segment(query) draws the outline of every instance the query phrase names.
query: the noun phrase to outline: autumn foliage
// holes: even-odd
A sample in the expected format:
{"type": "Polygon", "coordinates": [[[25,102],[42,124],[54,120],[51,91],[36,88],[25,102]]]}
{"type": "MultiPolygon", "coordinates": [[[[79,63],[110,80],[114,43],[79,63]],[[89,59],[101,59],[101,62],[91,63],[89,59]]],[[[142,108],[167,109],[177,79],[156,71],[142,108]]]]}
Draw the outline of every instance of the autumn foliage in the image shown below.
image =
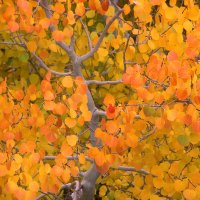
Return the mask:
{"type": "Polygon", "coordinates": [[[193,200],[200,199],[199,147],[200,141],[200,2],[193,0],[128,0],[124,1],[120,0],[60,0],[56,1],[40,0],[5,0],[0,2],[0,200],[79,199],[89,200],[94,198],[108,200],[140,199],[145,200],[180,199],[193,200]]]}

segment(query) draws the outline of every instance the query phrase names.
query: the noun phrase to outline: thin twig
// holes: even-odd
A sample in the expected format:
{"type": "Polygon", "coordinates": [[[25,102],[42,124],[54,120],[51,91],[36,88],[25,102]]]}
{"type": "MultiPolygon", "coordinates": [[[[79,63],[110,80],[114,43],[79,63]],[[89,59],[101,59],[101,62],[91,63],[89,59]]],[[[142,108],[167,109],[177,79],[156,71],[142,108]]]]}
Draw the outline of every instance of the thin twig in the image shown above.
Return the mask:
{"type": "Polygon", "coordinates": [[[90,37],[89,32],[86,26],[83,22],[81,18],[80,17],[80,21],[86,34],[88,41],[88,45],[91,52],[92,49],[92,42],[90,37]]]}
{"type": "Polygon", "coordinates": [[[126,53],[128,46],[131,36],[129,34],[129,36],[126,42],[125,48],[123,54],[123,58],[124,68],[124,72],[126,72],[126,63],[127,65],[126,60],[126,53]]]}
{"type": "Polygon", "coordinates": [[[138,170],[134,167],[126,166],[121,166],[117,168],[112,168],[112,169],[124,171],[129,171],[136,172],[141,174],[148,175],[151,173],[143,169],[138,170]]]}
{"type": "Polygon", "coordinates": [[[149,137],[155,133],[156,129],[156,128],[155,126],[151,132],[147,134],[142,136],[139,140],[139,142],[141,142],[149,137]]]}

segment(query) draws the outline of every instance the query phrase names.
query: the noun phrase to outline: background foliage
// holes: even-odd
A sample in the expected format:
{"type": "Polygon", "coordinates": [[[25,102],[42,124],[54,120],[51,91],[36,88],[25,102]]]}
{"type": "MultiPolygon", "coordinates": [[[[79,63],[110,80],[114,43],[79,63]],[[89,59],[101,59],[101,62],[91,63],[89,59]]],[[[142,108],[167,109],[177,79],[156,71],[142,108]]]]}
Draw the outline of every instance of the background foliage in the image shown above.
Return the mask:
{"type": "Polygon", "coordinates": [[[200,40],[200,1],[188,0],[131,0],[127,1],[91,0],[47,0],[2,0],[0,6],[0,153],[0,199],[7,199],[75,199],[92,199],[94,195],[95,183],[96,189],[95,199],[120,199],[183,199],[194,200],[200,198],[199,149],[200,135],[200,66],[199,62],[200,40]]]}

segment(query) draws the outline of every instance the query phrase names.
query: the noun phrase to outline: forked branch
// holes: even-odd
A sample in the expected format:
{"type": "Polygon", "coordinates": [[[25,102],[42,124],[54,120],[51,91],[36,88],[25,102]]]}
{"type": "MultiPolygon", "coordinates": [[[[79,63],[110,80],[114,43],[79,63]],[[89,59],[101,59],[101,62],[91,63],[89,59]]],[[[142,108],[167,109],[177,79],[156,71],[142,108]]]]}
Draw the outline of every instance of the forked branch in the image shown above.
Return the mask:
{"type": "Polygon", "coordinates": [[[92,48],[92,50],[84,55],[80,57],[80,61],[82,62],[87,59],[93,56],[96,51],[97,51],[101,44],[109,28],[112,24],[120,15],[123,11],[123,9],[119,9],[117,12],[110,20],[106,25],[104,29],[99,38],[99,39],[96,44],[94,48],[92,48]]]}
{"type": "Polygon", "coordinates": [[[72,75],[72,72],[58,72],[51,69],[47,66],[41,58],[34,53],[32,53],[32,54],[37,61],[38,61],[42,68],[43,68],[48,71],[49,71],[53,74],[60,76],[65,76],[72,75]]]}

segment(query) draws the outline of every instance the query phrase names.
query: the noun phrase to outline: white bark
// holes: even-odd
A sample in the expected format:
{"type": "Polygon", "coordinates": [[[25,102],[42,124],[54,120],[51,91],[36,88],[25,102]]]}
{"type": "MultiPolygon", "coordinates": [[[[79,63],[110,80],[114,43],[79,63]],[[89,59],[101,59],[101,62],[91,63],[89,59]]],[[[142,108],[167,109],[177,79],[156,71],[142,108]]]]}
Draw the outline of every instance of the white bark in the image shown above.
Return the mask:
{"type": "MultiPolygon", "coordinates": [[[[89,58],[91,58],[98,49],[107,33],[108,30],[111,25],[120,15],[123,11],[122,9],[118,9],[116,13],[110,20],[105,27],[99,38],[99,39],[93,49],[88,32],[85,27],[85,30],[88,38],[89,48],[90,46],[90,51],[84,55],[80,56],[81,57],[77,56],[74,50],[74,37],[72,37],[72,41],[69,47],[68,45],[67,45],[63,42],[56,42],[58,46],[60,46],[68,55],[72,64],[73,68],[73,70],[72,75],[76,77],[76,76],[80,76],[84,79],[81,69],[81,65],[83,61],[89,58]]],[[[96,181],[100,174],[97,170],[95,163],[93,163],[90,169],[85,173],[83,178],[81,182],[76,184],[76,188],[73,194],[72,193],[72,198],[75,200],[79,199],[82,200],[91,200],[94,198],[95,190],[95,185],[96,181]]],[[[90,141],[93,146],[96,146],[96,139],[94,133],[97,127],[98,127],[99,119],[99,115],[95,112],[98,110],[95,105],[91,92],[90,93],[89,88],[87,92],[88,102],[88,108],[92,114],[92,118],[90,122],[89,121],[90,137],[90,141]]],[[[40,4],[43,8],[45,12],[47,17],[50,18],[52,15],[49,5],[47,0],[41,0],[40,4]]],[[[107,82],[106,84],[109,83],[114,84],[121,83],[121,79],[120,81],[112,82],[107,82]]],[[[51,25],[50,30],[53,32],[55,29],[55,27],[51,25]]],[[[94,81],[89,81],[88,84],[96,83],[94,81]]],[[[105,84],[105,81],[101,83],[98,84],[105,84]]],[[[84,81],[87,83],[86,79],[84,81]]]]}

